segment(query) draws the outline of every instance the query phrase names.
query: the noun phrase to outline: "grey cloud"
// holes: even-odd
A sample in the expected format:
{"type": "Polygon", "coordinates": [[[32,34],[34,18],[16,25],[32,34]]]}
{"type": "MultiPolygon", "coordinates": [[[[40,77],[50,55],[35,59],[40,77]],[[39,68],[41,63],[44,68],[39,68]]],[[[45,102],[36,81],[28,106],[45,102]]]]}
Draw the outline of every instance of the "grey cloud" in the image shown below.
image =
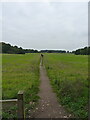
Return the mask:
{"type": "Polygon", "coordinates": [[[14,45],[18,45],[23,47],[24,48],[46,49],[61,49],[72,50],[81,47],[86,46],[88,43],[87,33],[89,32],[87,31],[88,25],[88,7],[87,3],[45,3],[41,2],[43,3],[3,3],[3,41],[8,42],[14,45]]]}

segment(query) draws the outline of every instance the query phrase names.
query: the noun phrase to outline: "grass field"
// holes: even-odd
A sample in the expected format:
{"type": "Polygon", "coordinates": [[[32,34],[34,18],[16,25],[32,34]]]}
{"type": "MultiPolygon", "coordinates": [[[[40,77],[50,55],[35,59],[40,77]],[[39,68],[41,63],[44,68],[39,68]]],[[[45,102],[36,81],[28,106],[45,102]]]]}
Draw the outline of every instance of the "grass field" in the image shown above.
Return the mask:
{"type": "MultiPolygon", "coordinates": [[[[58,99],[61,104],[65,106],[65,108],[77,117],[84,118],[88,116],[88,86],[88,56],[81,55],[65,54],[45,54],[44,57],[44,63],[46,67],[47,72],[54,90],[57,94],[58,99]]],[[[2,93],[3,99],[12,99],[17,98],[17,94],[19,90],[24,90],[25,105],[25,109],[27,116],[28,114],[28,109],[29,109],[33,108],[36,104],[39,98],[37,94],[39,91],[39,82],[40,84],[39,77],[39,70],[40,58],[40,54],[27,54],[23,55],[7,54],[3,54],[2,59],[2,88],[3,92],[2,93]],[[34,104],[29,104],[30,102],[30,101],[34,104]]],[[[8,108],[8,112],[3,112],[3,116],[7,118],[13,117],[16,118],[16,115],[12,113],[11,115],[10,110],[16,110],[16,108],[14,107],[9,109],[8,108]]]]}
{"type": "MultiPolygon", "coordinates": [[[[12,99],[17,98],[17,94],[19,90],[23,90],[24,92],[25,98],[24,96],[25,100],[25,105],[26,107],[30,107],[32,106],[28,106],[30,101],[33,101],[31,102],[36,103],[38,101],[39,97],[38,98],[37,94],[39,90],[39,81],[40,83],[39,78],[39,71],[40,55],[38,54],[31,54],[19,55],[11,54],[13,55],[9,54],[3,54],[2,57],[2,91],[3,89],[2,95],[3,99],[12,99]]],[[[5,112],[3,113],[4,117],[10,117],[9,113],[7,112],[6,114],[5,112]]]]}
{"type": "Polygon", "coordinates": [[[82,118],[84,118],[88,116],[88,86],[89,88],[88,81],[88,56],[81,55],[65,54],[45,54],[44,61],[48,75],[51,81],[52,87],[53,85],[54,90],[57,94],[58,99],[60,103],[61,103],[72,113],[77,117],[82,118]]]}

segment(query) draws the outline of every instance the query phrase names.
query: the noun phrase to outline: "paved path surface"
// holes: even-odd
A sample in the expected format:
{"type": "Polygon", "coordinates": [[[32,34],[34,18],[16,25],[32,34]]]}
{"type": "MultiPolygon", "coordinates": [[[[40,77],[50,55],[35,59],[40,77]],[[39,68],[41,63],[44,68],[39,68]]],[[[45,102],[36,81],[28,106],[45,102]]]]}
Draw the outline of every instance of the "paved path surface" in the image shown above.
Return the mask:
{"type": "Polygon", "coordinates": [[[51,87],[49,79],[46,73],[45,67],[41,65],[40,66],[40,78],[41,82],[39,95],[41,99],[40,100],[38,105],[35,110],[34,109],[32,116],[31,114],[31,118],[67,118],[71,116],[71,115],[66,112],[62,106],[58,103],[56,95],[53,91],[51,87]]]}

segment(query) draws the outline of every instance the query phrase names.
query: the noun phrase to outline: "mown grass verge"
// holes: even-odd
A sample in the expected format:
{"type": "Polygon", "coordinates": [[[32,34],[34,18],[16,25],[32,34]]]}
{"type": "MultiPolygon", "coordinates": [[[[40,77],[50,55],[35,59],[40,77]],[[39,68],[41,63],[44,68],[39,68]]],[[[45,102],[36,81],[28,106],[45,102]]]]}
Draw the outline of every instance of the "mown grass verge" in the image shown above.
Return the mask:
{"type": "Polygon", "coordinates": [[[74,114],[75,117],[80,118],[87,118],[88,116],[88,87],[89,89],[88,80],[88,56],[79,55],[65,54],[45,54],[44,61],[48,75],[50,79],[52,85],[54,89],[54,90],[57,94],[59,102],[67,108],[67,110],[73,114],[74,114]]]}
{"type": "MultiPolygon", "coordinates": [[[[23,90],[24,91],[24,95],[25,107],[26,116],[28,116],[28,109],[32,109],[36,104],[38,102],[39,96],[37,94],[39,91],[39,82],[40,84],[39,77],[39,67],[40,59],[39,54],[27,54],[23,55],[9,54],[3,54],[2,57],[2,98],[5,99],[15,99],[17,98],[17,94],[19,90],[23,90]],[[31,104],[32,103],[34,104],[31,104]]],[[[10,119],[11,118],[17,118],[17,115],[15,111],[17,111],[17,107],[15,106],[11,106],[11,107],[6,109],[4,105],[3,106],[3,117],[6,118],[10,119]],[[14,110],[14,114],[13,112],[14,110]]]]}

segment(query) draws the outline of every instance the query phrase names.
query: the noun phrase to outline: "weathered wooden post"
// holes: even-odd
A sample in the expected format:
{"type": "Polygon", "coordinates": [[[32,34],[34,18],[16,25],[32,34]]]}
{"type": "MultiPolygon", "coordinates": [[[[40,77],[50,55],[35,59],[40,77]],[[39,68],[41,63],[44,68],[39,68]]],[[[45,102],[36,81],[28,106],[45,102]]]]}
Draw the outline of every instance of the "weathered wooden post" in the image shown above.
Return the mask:
{"type": "Polygon", "coordinates": [[[18,94],[18,102],[17,100],[18,109],[17,113],[18,115],[18,119],[20,119],[24,120],[24,102],[23,95],[23,91],[19,91],[18,94]]]}

